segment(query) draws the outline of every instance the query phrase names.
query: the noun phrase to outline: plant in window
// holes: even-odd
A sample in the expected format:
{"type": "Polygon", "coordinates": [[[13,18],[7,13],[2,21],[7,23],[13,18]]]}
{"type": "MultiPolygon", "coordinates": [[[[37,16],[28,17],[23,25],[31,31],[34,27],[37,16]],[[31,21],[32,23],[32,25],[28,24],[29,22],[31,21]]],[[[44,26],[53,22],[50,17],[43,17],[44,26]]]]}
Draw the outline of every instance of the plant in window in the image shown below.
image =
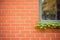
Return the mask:
{"type": "Polygon", "coordinates": [[[49,29],[47,28],[54,29],[60,29],[60,23],[58,22],[46,22],[44,23],[39,23],[35,24],[35,28],[44,29],[49,29]]]}

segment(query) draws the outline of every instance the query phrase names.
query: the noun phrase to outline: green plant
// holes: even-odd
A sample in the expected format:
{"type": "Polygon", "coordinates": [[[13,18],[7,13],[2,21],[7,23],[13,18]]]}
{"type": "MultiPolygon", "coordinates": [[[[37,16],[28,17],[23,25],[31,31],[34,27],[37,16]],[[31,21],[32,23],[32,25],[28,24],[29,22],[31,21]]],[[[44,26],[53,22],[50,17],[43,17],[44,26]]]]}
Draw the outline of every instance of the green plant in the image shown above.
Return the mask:
{"type": "Polygon", "coordinates": [[[60,29],[60,23],[58,22],[44,22],[42,23],[41,21],[40,23],[36,23],[35,26],[35,28],[44,29],[49,29],[47,28],[53,29],[57,29],[55,28],[60,29]]]}

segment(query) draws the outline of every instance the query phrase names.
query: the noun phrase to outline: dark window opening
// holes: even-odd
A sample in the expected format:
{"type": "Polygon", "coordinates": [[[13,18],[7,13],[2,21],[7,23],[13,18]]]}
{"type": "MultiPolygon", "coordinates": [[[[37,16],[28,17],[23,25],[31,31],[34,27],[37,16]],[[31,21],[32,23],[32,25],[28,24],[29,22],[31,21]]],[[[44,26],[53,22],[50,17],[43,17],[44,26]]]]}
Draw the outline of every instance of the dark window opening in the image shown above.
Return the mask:
{"type": "Polygon", "coordinates": [[[45,20],[60,20],[60,0],[42,0],[42,19],[45,20]]]}

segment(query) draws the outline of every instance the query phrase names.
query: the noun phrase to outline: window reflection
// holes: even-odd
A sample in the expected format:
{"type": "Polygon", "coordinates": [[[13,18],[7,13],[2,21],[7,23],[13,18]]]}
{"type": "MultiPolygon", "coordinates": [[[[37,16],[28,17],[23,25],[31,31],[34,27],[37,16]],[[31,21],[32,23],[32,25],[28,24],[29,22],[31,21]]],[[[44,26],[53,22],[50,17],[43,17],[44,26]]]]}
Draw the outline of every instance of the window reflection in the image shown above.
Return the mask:
{"type": "Polygon", "coordinates": [[[45,20],[60,20],[60,10],[58,13],[58,9],[60,9],[60,5],[59,1],[60,3],[60,1],[54,0],[42,0],[42,19],[45,20]],[[58,3],[59,3],[59,4],[58,4],[58,3]]]}

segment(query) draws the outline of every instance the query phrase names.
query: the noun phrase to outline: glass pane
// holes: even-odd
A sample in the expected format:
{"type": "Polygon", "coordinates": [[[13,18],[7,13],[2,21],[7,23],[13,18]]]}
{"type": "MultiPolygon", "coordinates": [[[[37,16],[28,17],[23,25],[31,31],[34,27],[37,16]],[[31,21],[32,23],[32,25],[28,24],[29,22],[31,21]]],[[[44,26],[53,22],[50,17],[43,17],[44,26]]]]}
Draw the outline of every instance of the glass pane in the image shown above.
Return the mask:
{"type": "Polygon", "coordinates": [[[60,0],[57,0],[57,20],[60,20],[60,0]]]}
{"type": "Polygon", "coordinates": [[[42,0],[42,19],[45,20],[56,20],[57,19],[57,15],[56,12],[57,14],[56,9],[56,1],[54,0],[42,0]]]}

